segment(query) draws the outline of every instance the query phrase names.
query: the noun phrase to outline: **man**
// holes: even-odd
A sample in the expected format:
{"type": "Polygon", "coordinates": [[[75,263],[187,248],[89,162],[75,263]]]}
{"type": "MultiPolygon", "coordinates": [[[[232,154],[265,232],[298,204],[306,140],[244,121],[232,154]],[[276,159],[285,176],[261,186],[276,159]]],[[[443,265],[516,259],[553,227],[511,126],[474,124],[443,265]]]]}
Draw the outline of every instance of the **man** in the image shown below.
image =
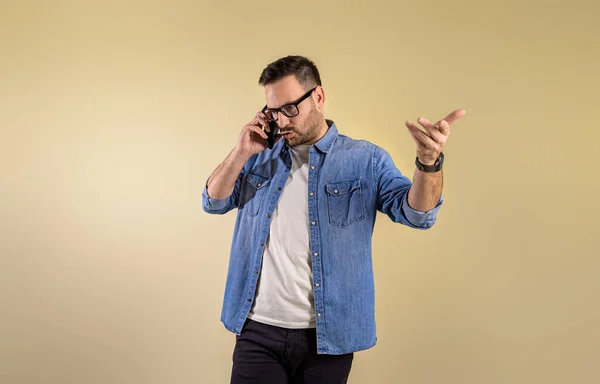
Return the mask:
{"type": "Polygon", "coordinates": [[[226,329],[236,334],[231,383],[347,383],[354,352],[373,347],[377,341],[374,313],[374,287],[371,251],[371,240],[377,211],[384,213],[394,221],[413,228],[426,229],[431,227],[442,204],[442,149],[450,132],[450,124],[465,114],[464,110],[455,111],[442,120],[432,123],[423,118],[417,120],[424,130],[407,120],[406,125],[416,144],[416,168],[412,182],[396,168],[389,154],[382,148],[364,140],[355,140],[339,133],[335,122],[324,117],[325,94],[317,67],[313,62],[303,56],[288,56],[269,64],[262,72],[258,83],[265,87],[266,105],[242,130],[235,148],[210,176],[203,192],[203,209],[208,213],[223,214],[237,207],[237,216],[232,244],[221,319],[226,329]],[[269,148],[266,141],[270,121],[276,121],[280,131],[274,146],[269,148]]]}

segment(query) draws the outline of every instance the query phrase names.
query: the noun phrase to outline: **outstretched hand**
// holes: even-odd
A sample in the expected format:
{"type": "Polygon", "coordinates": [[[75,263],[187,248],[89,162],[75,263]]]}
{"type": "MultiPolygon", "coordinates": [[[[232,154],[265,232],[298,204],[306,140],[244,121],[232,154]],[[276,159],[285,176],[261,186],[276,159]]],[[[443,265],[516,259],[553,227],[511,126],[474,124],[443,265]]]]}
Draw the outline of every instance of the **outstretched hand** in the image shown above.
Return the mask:
{"type": "Polygon", "coordinates": [[[421,130],[417,125],[407,120],[405,123],[413,139],[417,145],[417,155],[420,162],[426,165],[433,165],[442,151],[445,144],[450,134],[450,125],[457,120],[465,115],[466,111],[462,108],[454,111],[444,118],[432,124],[430,121],[423,117],[418,118],[417,122],[423,127],[425,131],[421,130]]]}

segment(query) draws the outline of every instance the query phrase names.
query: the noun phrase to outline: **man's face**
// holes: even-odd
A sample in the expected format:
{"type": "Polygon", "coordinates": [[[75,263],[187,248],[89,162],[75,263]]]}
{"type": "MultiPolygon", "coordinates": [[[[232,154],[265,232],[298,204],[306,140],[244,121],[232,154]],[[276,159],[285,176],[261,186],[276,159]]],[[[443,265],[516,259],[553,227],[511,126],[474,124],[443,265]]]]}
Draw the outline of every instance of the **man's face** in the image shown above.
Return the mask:
{"type": "MultiPolygon", "coordinates": [[[[297,105],[299,113],[293,117],[288,117],[279,111],[277,122],[280,128],[280,132],[286,141],[287,145],[291,147],[302,144],[314,144],[322,135],[322,123],[324,120],[322,111],[320,112],[315,101],[315,91],[310,96],[297,105]]],[[[278,108],[286,104],[295,102],[303,96],[308,90],[303,88],[294,76],[289,76],[274,83],[265,86],[265,94],[268,108],[278,108]]]]}

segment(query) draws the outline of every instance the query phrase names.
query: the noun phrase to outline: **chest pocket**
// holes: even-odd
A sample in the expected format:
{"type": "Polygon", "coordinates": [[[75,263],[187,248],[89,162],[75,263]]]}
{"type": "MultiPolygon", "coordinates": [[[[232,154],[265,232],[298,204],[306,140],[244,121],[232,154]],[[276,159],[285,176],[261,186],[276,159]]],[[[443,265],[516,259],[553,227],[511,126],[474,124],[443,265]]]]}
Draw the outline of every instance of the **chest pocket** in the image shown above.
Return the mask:
{"type": "Polygon", "coordinates": [[[332,225],[339,227],[343,227],[365,218],[364,211],[364,206],[360,179],[355,180],[327,183],[326,186],[329,220],[332,225]]]}
{"type": "Polygon", "coordinates": [[[264,197],[267,192],[270,179],[267,177],[254,173],[249,173],[246,179],[246,181],[240,201],[240,206],[251,216],[255,216],[259,213],[264,197]]]}

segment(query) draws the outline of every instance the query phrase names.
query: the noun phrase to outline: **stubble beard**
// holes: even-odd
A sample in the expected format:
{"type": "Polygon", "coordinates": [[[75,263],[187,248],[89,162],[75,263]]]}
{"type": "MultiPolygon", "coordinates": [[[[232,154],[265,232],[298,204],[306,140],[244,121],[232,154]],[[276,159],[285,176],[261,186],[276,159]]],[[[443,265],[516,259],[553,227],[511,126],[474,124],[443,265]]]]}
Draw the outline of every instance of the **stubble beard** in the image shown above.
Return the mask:
{"type": "Polygon", "coordinates": [[[308,127],[306,131],[301,134],[297,130],[293,130],[295,137],[291,140],[286,139],[287,145],[291,147],[304,144],[312,141],[316,138],[318,134],[321,117],[319,113],[316,109],[313,104],[312,108],[307,119],[305,123],[305,127],[308,127]]]}

